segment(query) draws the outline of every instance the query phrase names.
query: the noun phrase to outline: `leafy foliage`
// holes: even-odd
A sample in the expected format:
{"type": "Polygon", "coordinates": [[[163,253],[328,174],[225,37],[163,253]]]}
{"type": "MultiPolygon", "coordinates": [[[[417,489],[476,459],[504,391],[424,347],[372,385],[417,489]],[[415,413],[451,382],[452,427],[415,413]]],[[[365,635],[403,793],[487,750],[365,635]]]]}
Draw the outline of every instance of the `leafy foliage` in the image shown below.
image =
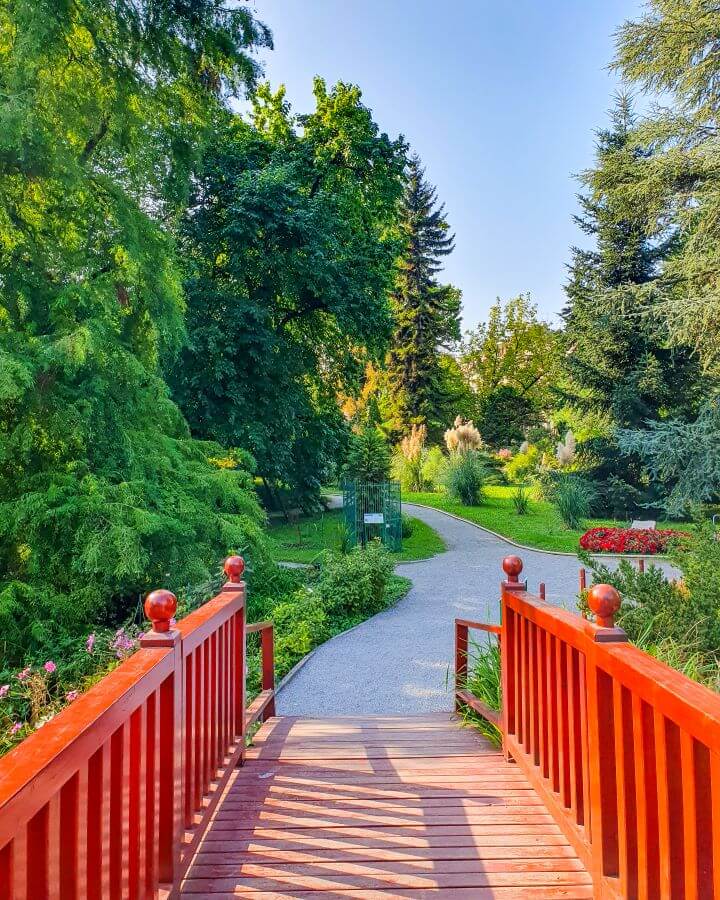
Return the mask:
{"type": "Polygon", "coordinates": [[[173,587],[203,579],[231,547],[262,559],[261,513],[255,501],[248,462],[221,469],[210,460],[226,455],[221,448],[192,440],[182,416],[169,397],[160,369],[183,341],[183,301],[171,227],[186,202],[191,175],[222,97],[254,82],[258,69],[247,52],[270,37],[246,9],[203,0],[196,3],[111,3],[89,0],[60,4],[41,2],[4,4],[0,12],[0,376],[0,616],[8,661],[104,617],[122,619],[139,594],[161,582],[173,587]]]}
{"type": "Polygon", "coordinates": [[[484,438],[495,447],[522,440],[525,429],[535,423],[539,412],[552,405],[554,381],[559,369],[558,340],[556,333],[538,317],[537,306],[533,303],[529,294],[522,294],[504,304],[499,298],[490,310],[488,320],[466,334],[460,352],[460,365],[469,386],[475,397],[477,420],[484,438]]]}
{"type": "Polygon", "coordinates": [[[355,390],[366,359],[384,355],[392,321],[387,297],[398,247],[394,227],[405,159],[405,144],[380,133],[356,87],[340,83],[329,91],[322,79],[315,79],[315,111],[299,118],[292,115],[281,88],[275,95],[265,88],[258,89],[252,125],[230,115],[217,118],[214,143],[198,176],[192,202],[183,223],[182,240],[187,259],[188,327],[191,342],[170,374],[177,396],[195,434],[251,450],[270,492],[279,484],[290,485],[302,506],[312,505],[345,443],[345,428],[336,399],[338,392],[355,390]]]}

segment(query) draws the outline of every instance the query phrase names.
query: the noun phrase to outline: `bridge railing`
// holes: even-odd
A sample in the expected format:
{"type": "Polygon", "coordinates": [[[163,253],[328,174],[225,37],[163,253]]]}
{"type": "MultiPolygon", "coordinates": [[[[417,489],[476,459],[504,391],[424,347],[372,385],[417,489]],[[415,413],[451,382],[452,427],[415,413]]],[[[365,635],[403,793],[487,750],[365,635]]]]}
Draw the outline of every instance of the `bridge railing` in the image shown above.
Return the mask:
{"type": "Polygon", "coordinates": [[[243,759],[246,731],[253,720],[268,714],[274,698],[271,624],[261,623],[264,636],[262,702],[245,709],[246,632],[244,566],[241,557],[229,557],[224,566],[229,579],[219,594],[175,625],[176,600],[169,591],[154,591],[144,605],[153,627],[141,640],[140,649],[0,761],[0,898],[11,900],[152,897],[178,884],[232,771],[243,759]]]}
{"type": "Polygon", "coordinates": [[[501,656],[503,710],[499,719],[505,752],[525,773],[593,876],[596,897],[695,900],[720,897],[720,696],[630,645],[624,632],[613,624],[621,599],[612,586],[595,584],[587,594],[594,623],[552,605],[529,593],[519,579],[523,563],[515,556],[503,562],[501,656]]]}

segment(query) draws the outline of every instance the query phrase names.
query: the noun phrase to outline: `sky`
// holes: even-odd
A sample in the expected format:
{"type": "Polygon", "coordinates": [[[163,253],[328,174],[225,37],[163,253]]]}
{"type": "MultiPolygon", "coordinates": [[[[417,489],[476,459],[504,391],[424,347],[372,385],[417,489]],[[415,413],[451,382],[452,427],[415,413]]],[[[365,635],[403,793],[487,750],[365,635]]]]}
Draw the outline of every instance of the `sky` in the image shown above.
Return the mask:
{"type": "Polygon", "coordinates": [[[555,323],[564,303],[563,289],[572,245],[588,243],[571,218],[577,209],[575,174],[593,164],[595,130],[607,123],[607,112],[621,83],[607,68],[614,54],[614,32],[625,19],[637,17],[641,0],[449,0],[445,3],[409,0],[255,0],[256,15],[273,30],[275,50],[261,53],[267,79],[274,87],[283,82],[295,112],[309,111],[313,106],[312,79],[319,74],[331,84],[339,80],[358,84],[382,131],[394,137],[402,133],[423,161],[428,179],[436,185],[456,240],[456,251],[446,260],[443,278],[462,289],[465,328],[482,321],[497,296],[506,299],[529,291],[545,319],[555,323]]]}

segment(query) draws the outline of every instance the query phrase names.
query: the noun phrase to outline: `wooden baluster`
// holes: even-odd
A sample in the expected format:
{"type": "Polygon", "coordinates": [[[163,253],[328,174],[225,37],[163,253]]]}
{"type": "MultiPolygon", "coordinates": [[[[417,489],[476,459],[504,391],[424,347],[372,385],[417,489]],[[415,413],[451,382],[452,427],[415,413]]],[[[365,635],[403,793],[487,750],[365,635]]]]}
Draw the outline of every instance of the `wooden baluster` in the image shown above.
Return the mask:
{"type": "Polygon", "coordinates": [[[586,590],[587,586],[587,582],[586,571],[584,567],[579,570],[579,590],[581,594],[586,590]]]}
{"type": "MultiPolygon", "coordinates": [[[[592,848],[593,876],[596,884],[600,884],[602,877],[619,877],[618,796],[616,762],[615,729],[622,724],[615,721],[612,677],[595,664],[594,654],[586,659],[587,716],[588,722],[588,754],[592,832],[592,848]]],[[[622,631],[614,628],[614,617],[621,605],[620,595],[612,586],[601,584],[592,587],[588,593],[588,604],[595,616],[597,625],[609,634],[622,631]]]]}
{"type": "MultiPolygon", "coordinates": [[[[246,658],[245,645],[246,638],[245,631],[246,616],[244,603],[243,606],[234,617],[232,626],[231,653],[233,707],[231,729],[233,733],[233,739],[240,739],[244,736],[245,702],[245,662],[246,658]]],[[[245,568],[245,563],[242,557],[238,555],[232,555],[225,560],[224,571],[228,579],[223,587],[223,591],[245,592],[245,584],[242,578],[245,568]]],[[[239,761],[240,766],[244,758],[244,752],[239,761]]]]}
{"type": "MultiPolygon", "coordinates": [[[[455,625],[455,688],[456,692],[464,688],[467,676],[468,666],[468,626],[463,623],[456,620],[455,625]]],[[[456,696],[455,708],[458,713],[464,706],[456,696]]]]}
{"type": "Polygon", "coordinates": [[[161,648],[174,652],[174,672],[161,684],[159,692],[159,744],[156,762],[156,776],[159,780],[158,805],[158,873],[161,883],[173,884],[180,865],[184,802],[182,756],[185,726],[183,704],[184,681],[181,633],[171,625],[177,609],[177,598],[169,591],[160,589],[147,595],[144,606],[146,615],[152,624],[152,630],[141,637],[140,644],[144,649],[161,648]]]}
{"type": "Polygon", "coordinates": [[[546,586],[544,582],[540,582],[538,590],[539,597],[545,602],[546,596],[546,586]]]}
{"type": "MultiPolygon", "coordinates": [[[[275,686],[274,659],[274,630],[272,625],[262,630],[261,637],[262,669],[262,690],[274,690],[275,686]]],[[[276,715],[274,696],[267,705],[263,715],[263,721],[276,715]]]]}

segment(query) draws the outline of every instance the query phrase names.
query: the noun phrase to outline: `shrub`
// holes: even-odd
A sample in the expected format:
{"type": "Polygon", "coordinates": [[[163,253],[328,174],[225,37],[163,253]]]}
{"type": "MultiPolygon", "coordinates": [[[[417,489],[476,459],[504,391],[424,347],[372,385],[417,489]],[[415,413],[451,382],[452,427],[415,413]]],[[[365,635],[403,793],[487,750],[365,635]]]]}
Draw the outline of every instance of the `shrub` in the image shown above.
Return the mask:
{"type": "Polygon", "coordinates": [[[684,588],[691,599],[695,617],[700,624],[700,641],[702,646],[717,652],[720,648],[720,540],[716,540],[716,533],[710,521],[698,519],[693,533],[686,538],[673,544],[670,549],[670,559],[682,571],[684,588]]]}
{"type": "Polygon", "coordinates": [[[445,431],[444,435],[444,439],[449,452],[463,454],[468,453],[474,450],[479,450],[483,445],[481,435],[471,420],[465,422],[460,415],[455,419],[453,427],[445,431]]]}
{"type": "Polygon", "coordinates": [[[390,465],[390,453],[385,439],[378,429],[374,427],[369,427],[351,436],[347,452],[346,460],[341,473],[346,481],[383,482],[388,480],[390,465]]]}
{"type": "Polygon", "coordinates": [[[523,516],[527,514],[529,503],[529,497],[526,489],[522,486],[518,486],[512,497],[513,504],[516,514],[520,516],[523,516]]]}
{"type": "Polygon", "coordinates": [[[563,441],[558,443],[556,449],[556,459],[561,466],[569,466],[575,461],[577,449],[576,448],[576,441],[572,431],[568,430],[563,441]]]}
{"type": "Polygon", "coordinates": [[[522,481],[535,472],[539,461],[539,449],[535,446],[529,446],[523,451],[522,449],[509,460],[506,463],[504,467],[505,474],[509,482],[522,481]]]}
{"type": "Polygon", "coordinates": [[[563,476],[555,480],[550,492],[550,498],[556,508],[565,527],[572,530],[581,528],[584,519],[588,517],[594,500],[596,496],[596,491],[592,483],[578,476],[563,476]]]}
{"type": "Polygon", "coordinates": [[[447,458],[440,447],[435,446],[428,449],[424,456],[422,467],[422,475],[423,481],[427,489],[436,491],[440,488],[442,481],[442,474],[447,462],[447,458]]]}
{"type": "Polygon", "coordinates": [[[483,487],[487,478],[487,470],[476,452],[469,452],[464,454],[454,454],[449,459],[444,471],[444,483],[451,498],[465,505],[476,505],[481,501],[483,487]]]}
{"type": "Polygon", "coordinates": [[[687,536],[687,532],[672,530],[634,529],[602,526],[590,529],[580,538],[580,547],[585,550],[596,552],[630,553],[653,554],[667,552],[675,542],[687,536]]]}
{"type": "Polygon", "coordinates": [[[372,542],[364,548],[356,547],[343,557],[326,554],[325,561],[316,588],[329,615],[353,617],[373,615],[385,607],[385,590],[394,567],[391,555],[378,542],[372,542]]]}
{"type": "Polygon", "coordinates": [[[414,523],[412,518],[404,514],[403,513],[401,523],[401,530],[402,538],[406,539],[412,536],[414,529],[414,523]]]}
{"type": "Polygon", "coordinates": [[[283,677],[296,663],[316,646],[330,636],[326,612],[322,598],[319,592],[310,587],[303,587],[287,599],[273,606],[271,614],[276,636],[274,646],[276,673],[278,679],[283,677]]]}
{"type": "MultiPolygon", "coordinates": [[[[622,603],[616,621],[626,632],[633,643],[667,664],[712,687],[718,688],[717,650],[720,645],[720,621],[718,617],[717,598],[703,593],[704,581],[697,595],[687,588],[687,581],[677,582],[669,580],[658,566],[649,565],[643,573],[627,560],[621,560],[617,569],[611,569],[600,561],[591,559],[585,552],[580,556],[591,571],[594,583],[609,583],[621,593],[622,603]]],[[[717,591],[717,580],[710,577],[706,583],[710,591],[717,591]]],[[[683,553],[686,561],[696,553],[696,549],[687,550],[683,541],[683,553]]],[[[581,596],[580,607],[587,614],[586,598],[581,596]]],[[[687,543],[693,543],[694,535],[687,543]]],[[[703,543],[701,538],[695,547],[703,543]]]]}
{"type": "Polygon", "coordinates": [[[403,438],[397,448],[393,458],[393,477],[400,481],[403,489],[410,491],[422,491],[424,487],[423,468],[424,445],[427,432],[426,426],[413,424],[409,435],[403,438]]]}

